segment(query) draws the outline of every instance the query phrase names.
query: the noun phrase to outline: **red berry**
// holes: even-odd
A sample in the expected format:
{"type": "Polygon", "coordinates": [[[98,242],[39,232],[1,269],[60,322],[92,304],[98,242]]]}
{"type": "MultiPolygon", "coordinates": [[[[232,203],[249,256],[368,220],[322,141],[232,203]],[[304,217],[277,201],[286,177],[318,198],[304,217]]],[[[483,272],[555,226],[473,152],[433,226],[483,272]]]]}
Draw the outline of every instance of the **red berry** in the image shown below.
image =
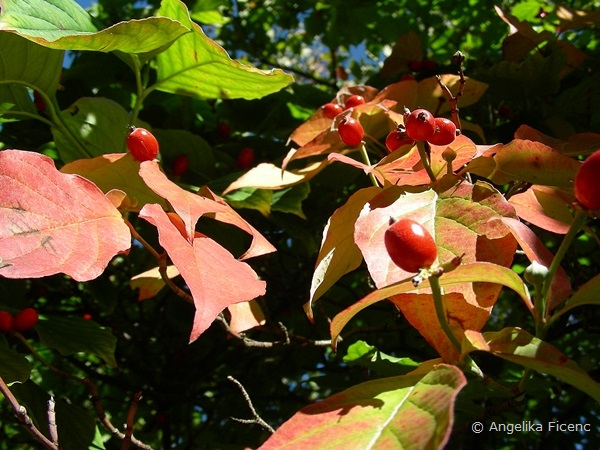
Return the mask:
{"type": "Polygon", "coordinates": [[[338,132],[341,139],[344,143],[350,146],[357,146],[361,143],[364,136],[364,130],[362,126],[358,121],[351,117],[344,117],[338,126],[338,132]]]}
{"type": "Polygon", "coordinates": [[[172,171],[173,175],[178,176],[182,175],[187,172],[187,171],[189,167],[189,158],[185,155],[179,155],[174,161],[172,167],[172,171]]]}
{"type": "Polygon", "coordinates": [[[390,257],[395,264],[402,269],[408,272],[415,273],[421,269],[429,267],[437,259],[437,246],[431,234],[422,226],[418,223],[410,219],[402,219],[398,221],[390,220],[390,226],[385,232],[384,239],[386,248],[390,257]]]}
{"type": "Polygon", "coordinates": [[[411,74],[404,74],[400,79],[400,81],[411,81],[415,80],[415,77],[411,74]]]}
{"type": "Polygon", "coordinates": [[[46,105],[41,95],[38,91],[34,91],[33,94],[34,100],[34,104],[36,108],[37,111],[42,112],[46,110],[46,105]]]}
{"type": "Polygon", "coordinates": [[[343,66],[338,66],[335,71],[336,75],[336,77],[342,80],[347,80],[348,78],[348,74],[343,66]]]}
{"type": "Polygon", "coordinates": [[[18,313],[14,318],[13,323],[13,327],[16,331],[23,332],[28,330],[32,328],[38,321],[38,315],[37,311],[33,308],[27,308],[18,313]]]}
{"type": "Polygon", "coordinates": [[[404,124],[407,134],[411,139],[418,140],[428,140],[435,133],[435,122],[434,117],[428,110],[422,109],[417,109],[411,112],[406,110],[404,118],[404,124]]]}
{"type": "Polygon", "coordinates": [[[82,316],[82,317],[84,320],[88,320],[89,321],[93,319],[93,316],[92,315],[88,313],[84,313],[82,316]]]}
{"type": "Polygon", "coordinates": [[[423,61],[422,66],[423,70],[429,71],[434,70],[438,67],[438,65],[435,61],[427,59],[428,60],[423,61]]]}
{"type": "Polygon", "coordinates": [[[366,103],[364,98],[360,95],[351,95],[346,101],[343,109],[347,109],[361,105],[366,103]]]}
{"type": "Polygon", "coordinates": [[[220,122],[217,126],[217,133],[221,138],[225,139],[229,139],[229,138],[231,134],[231,127],[229,123],[225,122],[220,122]]]}
{"type": "Polygon", "coordinates": [[[456,125],[451,120],[444,118],[434,118],[435,126],[435,133],[427,140],[431,144],[440,146],[447,145],[453,142],[456,137],[456,125]]]}
{"type": "Polygon", "coordinates": [[[130,133],[127,137],[127,147],[134,158],[139,161],[146,161],[155,159],[159,151],[159,145],[154,135],[144,128],[140,128],[132,127],[130,133]]]}
{"type": "Polygon", "coordinates": [[[321,107],[323,113],[327,118],[332,119],[336,117],[337,115],[343,111],[343,109],[340,105],[333,103],[327,103],[321,107]]]}
{"type": "Polygon", "coordinates": [[[385,144],[389,152],[393,152],[399,148],[406,145],[413,145],[415,141],[408,137],[404,128],[402,127],[398,127],[389,133],[386,138],[385,144]]]}
{"type": "Polygon", "coordinates": [[[254,149],[250,147],[243,147],[240,151],[236,159],[237,166],[242,169],[245,169],[249,167],[253,164],[255,155],[254,149]]]}
{"type": "Polygon", "coordinates": [[[595,210],[600,209],[600,150],[597,150],[585,160],[579,169],[575,177],[574,184],[574,191],[577,201],[588,209],[595,210]]]}
{"type": "Polygon", "coordinates": [[[0,311],[0,332],[3,333],[8,333],[13,330],[13,324],[14,320],[13,315],[6,311],[0,311]]]}

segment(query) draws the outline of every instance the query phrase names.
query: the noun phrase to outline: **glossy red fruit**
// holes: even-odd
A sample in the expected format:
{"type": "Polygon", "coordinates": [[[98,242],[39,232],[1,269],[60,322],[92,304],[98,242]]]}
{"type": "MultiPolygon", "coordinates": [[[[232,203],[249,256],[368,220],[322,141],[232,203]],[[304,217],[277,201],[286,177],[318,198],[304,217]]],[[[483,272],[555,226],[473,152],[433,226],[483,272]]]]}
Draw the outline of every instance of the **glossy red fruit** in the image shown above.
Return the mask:
{"type": "Polygon", "coordinates": [[[597,150],[585,160],[579,169],[575,177],[574,184],[574,191],[577,201],[582,205],[589,209],[594,210],[600,209],[600,150],[597,150]]]}
{"type": "Polygon", "coordinates": [[[431,144],[441,146],[448,145],[454,141],[456,137],[456,126],[451,120],[444,118],[434,118],[435,126],[435,133],[427,140],[431,144]]]}
{"type": "Polygon", "coordinates": [[[157,140],[151,132],[143,128],[132,127],[126,141],[127,147],[134,158],[139,161],[146,161],[155,159],[159,151],[159,145],[157,140]]]}
{"type": "Polygon", "coordinates": [[[404,124],[407,134],[411,139],[424,141],[432,137],[435,131],[435,122],[434,117],[427,109],[417,109],[411,112],[407,111],[404,118],[404,124]]]}
{"type": "Polygon", "coordinates": [[[172,171],[173,175],[178,176],[180,176],[187,172],[189,168],[189,158],[185,155],[179,155],[174,161],[172,167],[172,171]]]}
{"type": "Polygon", "coordinates": [[[366,103],[366,102],[363,96],[359,95],[353,95],[349,97],[348,98],[344,105],[344,109],[347,109],[361,105],[366,103]]]}
{"type": "Polygon", "coordinates": [[[231,135],[231,126],[229,123],[225,122],[220,122],[217,126],[217,133],[221,138],[225,139],[229,139],[231,135]]]}
{"type": "Polygon", "coordinates": [[[338,132],[341,139],[344,143],[350,146],[354,147],[360,145],[364,136],[364,130],[362,126],[358,121],[351,117],[344,117],[338,126],[338,132]]]}
{"type": "Polygon", "coordinates": [[[6,311],[0,311],[0,332],[3,333],[8,333],[13,330],[13,322],[14,320],[13,315],[6,311]]]}
{"type": "Polygon", "coordinates": [[[14,318],[13,323],[13,327],[16,331],[23,332],[28,330],[35,326],[38,321],[39,317],[37,311],[33,308],[26,308],[17,314],[14,318]]]}
{"type": "Polygon", "coordinates": [[[240,151],[236,159],[237,166],[242,169],[248,168],[252,165],[254,161],[255,155],[254,149],[250,147],[243,147],[240,151]]]}
{"type": "Polygon", "coordinates": [[[343,111],[343,109],[340,105],[333,103],[327,103],[321,107],[323,113],[327,118],[332,119],[336,117],[337,115],[343,111]]]}
{"type": "Polygon", "coordinates": [[[395,264],[402,269],[408,272],[415,273],[421,269],[431,266],[437,257],[437,246],[431,234],[420,224],[410,219],[402,219],[398,221],[390,218],[390,226],[385,232],[384,239],[386,248],[390,257],[395,264]]]}
{"type": "Polygon", "coordinates": [[[414,145],[414,140],[410,139],[406,133],[403,127],[398,127],[390,132],[387,136],[385,142],[386,147],[389,152],[394,152],[399,148],[406,145],[414,145]]]}

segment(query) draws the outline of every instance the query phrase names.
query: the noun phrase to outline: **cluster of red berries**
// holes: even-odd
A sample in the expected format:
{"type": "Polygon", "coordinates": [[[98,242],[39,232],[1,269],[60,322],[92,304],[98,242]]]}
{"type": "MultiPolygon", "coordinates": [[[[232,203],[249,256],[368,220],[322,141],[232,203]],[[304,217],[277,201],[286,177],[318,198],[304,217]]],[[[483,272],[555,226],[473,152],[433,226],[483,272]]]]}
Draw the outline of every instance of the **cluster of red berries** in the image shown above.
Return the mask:
{"type": "Polygon", "coordinates": [[[322,106],[321,109],[326,117],[330,119],[334,119],[337,115],[344,111],[349,109],[366,103],[366,102],[363,96],[356,94],[347,98],[343,106],[339,104],[330,102],[322,106]]]}
{"type": "Polygon", "coordinates": [[[433,145],[448,145],[453,142],[456,137],[457,129],[455,124],[449,119],[438,117],[434,117],[432,113],[425,109],[416,109],[412,111],[405,108],[404,117],[404,125],[400,125],[386,136],[386,146],[389,151],[392,152],[403,146],[408,144],[413,145],[415,141],[426,141],[433,145]]]}
{"type": "Polygon", "coordinates": [[[33,307],[24,309],[14,316],[10,313],[6,311],[0,311],[0,332],[5,333],[9,333],[13,331],[24,332],[35,326],[39,318],[37,311],[33,307]]]}

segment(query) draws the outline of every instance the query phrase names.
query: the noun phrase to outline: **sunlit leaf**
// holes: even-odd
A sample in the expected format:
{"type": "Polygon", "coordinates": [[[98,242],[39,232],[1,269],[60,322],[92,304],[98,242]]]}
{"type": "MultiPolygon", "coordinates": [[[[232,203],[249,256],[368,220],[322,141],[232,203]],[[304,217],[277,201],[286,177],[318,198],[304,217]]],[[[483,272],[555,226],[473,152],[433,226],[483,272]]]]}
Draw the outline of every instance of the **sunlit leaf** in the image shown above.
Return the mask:
{"type": "Polygon", "coordinates": [[[86,281],[98,277],[116,254],[127,251],[130,246],[130,233],[119,212],[96,185],[81,176],[60,173],[50,158],[36,153],[14,150],[0,151],[0,257],[7,265],[0,269],[0,275],[10,278],[41,277],[58,273],[64,273],[79,281],[86,281]]]}

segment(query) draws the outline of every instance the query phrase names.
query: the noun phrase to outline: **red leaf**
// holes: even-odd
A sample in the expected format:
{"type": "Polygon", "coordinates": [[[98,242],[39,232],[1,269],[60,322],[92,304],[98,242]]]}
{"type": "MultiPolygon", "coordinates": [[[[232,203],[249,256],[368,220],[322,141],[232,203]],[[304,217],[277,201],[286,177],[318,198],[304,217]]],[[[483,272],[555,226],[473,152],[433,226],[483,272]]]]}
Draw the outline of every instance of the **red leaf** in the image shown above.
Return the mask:
{"type": "Polygon", "coordinates": [[[190,337],[190,342],[195,341],[210,325],[214,320],[228,305],[251,300],[265,293],[266,282],[260,280],[252,268],[245,263],[239,261],[228,251],[216,242],[208,237],[204,236],[193,238],[192,242],[184,238],[162,208],[158,205],[147,204],[140,212],[139,216],[157,227],[159,234],[159,243],[167,252],[173,263],[179,270],[186,283],[190,289],[196,309],[193,326],[190,337]]]}
{"type": "Polygon", "coordinates": [[[37,153],[15,150],[0,151],[0,267],[0,274],[8,278],[20,278],[41,277],[63,272],[78,281],[87,281],[99,277],[113,256],[129,249],[131,241],[130,233],[119,212],[96,185],[90,181],[77,175],[61,174],[55,167],[52,159],[37,153]]]}

